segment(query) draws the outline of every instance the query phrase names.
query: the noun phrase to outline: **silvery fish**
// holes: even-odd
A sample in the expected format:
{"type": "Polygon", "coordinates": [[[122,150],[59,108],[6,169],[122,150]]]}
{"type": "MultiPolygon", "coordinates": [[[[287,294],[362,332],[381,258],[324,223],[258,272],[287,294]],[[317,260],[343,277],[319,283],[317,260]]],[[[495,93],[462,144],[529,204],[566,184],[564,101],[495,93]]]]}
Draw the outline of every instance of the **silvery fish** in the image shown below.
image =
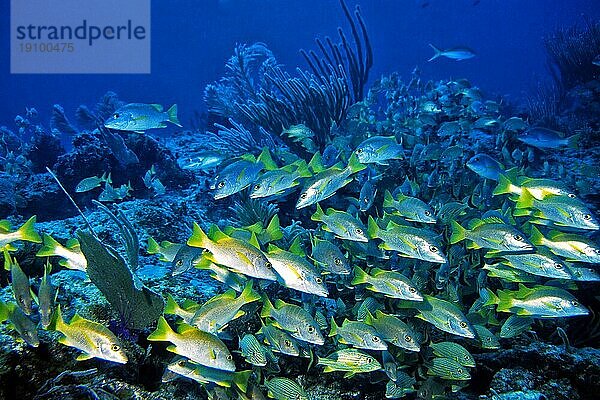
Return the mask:
{"type": "Polygon", "coordinates": [[[429,346],[433,351],[433,354],[439,357],[449,358],[452,359],[461,365],[467,367],[476,367],[475,361],[472,355],[464,347],[459,344],[452,342],[440,342],[438,343],[430,343],[429,346]]]}
{"type": "Polygon", "coordinates": [[[428,204],[415,197],[406,196],[401,193],[396,193],[395,199],[390,192],[387,190],[384,196],[383,207],[386,208],[390,208],[396,210],[399,215],[403,217],[408,221],[426,223],[432,224],[436,223],[436,219],[434,211],[428,204]]]}
{"type": "Polygon", "coordinates": [[[401,145],[397,143],[395,136],[384,137],[382,136],[375,136],[367,139],[357,146],[353,154],[355,154],[359,162],[365,164],[369,163],[386,164],[386,162],[392,159],[404,159],[404,150],[401,145]]]}
{"type": "Polygon", "coordinates": [[[474,243],[469,247],[476,248],[487,248],[500,251],[526,251],[533,250],[533,246],[529,240],[524,235],[511,225],[506,224],[502,219],[493,216],[480,219],[472,219],[469,225],[471,230],[465,229],[455,221],[450,221],[453,229],[449,243],[454,244],[466,239],[474,243]]]}
{"type": "MultiPolygon", "coordinates": [[[[10,225],[9,221],[5,220],[0,221],[0,223],[3,227],[0,231],[0,250],[7,249],[10,251],[16,250],[11,244],[16,241],[27,241],[35,243],[41,243],[42,239],[35,230],[34,226],[36,222],[36,216],[32,216],[19,228],[15,231],[10,232],[10,225]]],[[[8,269],[7,264],[4,269],[8,269]]]]}
{"type": "Polygon", "coordinates": [[[209,188],[214,191],[214,199],[217,200],[230,196],[243,190],[256,180],[257,176],[264,167],[262,162],[243,159],[230,164],[219,171],[214,180],[214,182],[209,188]]]}
{"type": "Polygon", "coordinates": [[[312,248],[311,257],[329,273],[344,275],[350,274],[351,270],[348,260],[337,246],[326,240],[322,240],[314,236],[311,238],[312,248]]]}
{"type": "Polygon", "coordinates": [[[356,218],[346,212],[336,210],[332,208],[327,209],[326,214],[319,205],[317,205],[317,211],[311,216],[311,220],[321,222],[324,224],[323,229],[333,233],[339,238],[342,239],[363,242],[368,242],[368,239],[365,235],[365,229],[363,224],[356,218]]]}
{"type": "Polygon", "coordinates": [[[335,352],[326,357],[319,357],[318,360],[317,365],[322,365],[325,367],[323,372],[328,373],[328,372],[341,371],[346,372],[343,378],[349,378],[358,373],[366,373],[382,369],[380,364],[374,357],[359,350],[350,348],[346,348],[335,352]]]}
{"type": "Polygon", "coordinates": [[[56,297],[58,293],[57,289],[53,286],[49,275],[51,268],[51,264],[47,263],[44,269],[44,275],[40,283],[37,297],[41,324],[44,329],[48,328],[51,323],[53,314],[54,314],[56,297]]]}
{"type": "Polygon", "coordinates": [[[364,271],[357,265],[354,269],[354,277],[350,284],[354,285],[367,284],[367,289],[377,293],[380,293],[388,297],[422,302],[423,298],[413,283],[407,278],[398,272],[381,270],[377,268],[371,269],[371,276],[364,271]]]}
{"type": "Polygon", "coordinates": [[[171,274],[174,276],[184,273],[192,268],[196,262],[198,262],[203,253],[203,249],[197,247],[189,246],[185,244],[178,249],[171,263],[171,274]]]}
{"type": "Polygon", "coordinates": [[[573,277],[570,269],[559,258],[543,252],[537,252],[539,253],[516,254],[506,254],[501,256],[508,262],[505,263],[513,267],[519,269],[531,274],[550,278],[561,279],[572,279],[573,277]]]}
{"type": "MultiPolygon", "coordinates": [[[[25,273],[24,273],[16,259],[12,259],[9,255],[8,261],[9,261],[11,276],[11,287],[13,294],[18,306],[21,308],[26,315],[31,315],[33,311],[32,305],[33,303],[33,298],[29,279],[25,273]]],[[[5,256],[5,264],[7,259],[5,256]]]]}
{"type": "Polygon", "coordinates": [[[468,59],[475,57],[475,53],[472,50],[465,47],[456,47],[444,50],[438,48],[432,44],[428,45],[434,50],[434,54],[428,61],[432,61],[440,57],[445,57],[453,60],[460,61],[468,59]]]}
{"type": "Polygon", "coordinates": [[[226,345],[216,336],[210,333],[201,331],[198,329],[184,323],[180,324],[177,332],[173,331],[163,316],[159,317],[157,328],[146,338],[151,341],[166,341],[174,344],[166,348],[168,350],[205,366],[226,371],[235,371],[236,368],[231,355],[226,345]]]}
{"type": "Polygon", "coordinates": [[[312,264],[307,261],[305,256],[280,249],[270,243],[266,256],[271,263],[278,276],[278,281],[286,287],[297,290],[301,292],[312,294],[324,297],[328,296],[328,289],[324,283],[320,273],[312,264]]]}
{"type": "Polygon", "coordinates": [[[416,352],[420,351],[420,345],[417,340],[417,336],[412,328],[398,318],[394,316],[386,314],[379,310],[375,311],[375,317],[368,313],[364,322],[374,327],[378,334],[386,341],[396,346],[407,350],[416,352]]]}
{"type": "Polygon", "coordinates": [[[172,105],[165,113],[162,106],[157,104],[130,103],[116,110],[104,123],[104,127],[111,129],[140,132],[150,129],[167,127],[166,122],[170,122],[178,127],[182,126],[179,121],[177,115],[177,104],[172,105]]]}
{"type": "Polygon", "coordinates": [[[384,250],[392,250],[398,252],[400,256],[404,257],[413,258],[436,263],[445,263],[448,261],[446,256],[441,251],[441,244],[437,238],[435,233],[427,229],[416,228],[397,224],[392,221],[389,221],[385,230],[380,228],[372,217],[369,215],[368,228],[368,234],[370,238],[379,238],[384,242],[378,246],[384,250]]]}
{"type": "Polygon", "coordinates": [[[574,261],[585,262],[595,264],[600,264],[600,246],[588,238],[581,235],[564,233],[556,231],[551,231],[546,238],[542,234],[536,227],[531,226],[531,242],[537,246],[545,246],[551,250],[555,254],[566,258],[567,261],[574,261]]]}
{"type": "Polygon", "coordinates": [[[517,136],[517,140],[539,149],[555,149],[566,146],[574,148],[577,148],[580,135],[573,135],[567,138],[563,138],[564,134],[547,128],[539,127],[530,128],[521,135],[517,136]]]}
{"type": "Polygon", "coordinates": [[[258,333],[262,334],[265,340],[273,351],[292,356],[300,356],[300,348],[295,339],[291,337],[288,333],[270,324],[267,324],[262,326],[258,333]]]}
{"type": "Polygon", "coordinates": [[[206,249],[211,254],[203,256],[216,264],[223,265],[232,271],[257,278],[276,281],[277,277],[271,264],[262,252],[253,244],[230,237],[219,231],[215,227],[214,240],[210,239],[198,224],[194,223],[193,229],[193,233],[187,243],[188,245],[206,249]]]}
{"type": "Polygon", "coordinates": [[[509,312],[521,316],[529,316],[535,318],[552,318],[588,315],[589,311],[572,295],[566,290],[550,286],[536,286],[530,289],[519,283],[519,288],[517,291],[503,290],[499,290],[493,300],[497,305],[497,312],[509,312]]]}
{"type": "Polygon", "coordinates": [[[263,174],[251,185],[250,194],[250,198],[261,198],[282,195],[289,193],[289,190],[299,185],[302,178],[308,178],[312,176],[305,161],[302,160],[276,170],[268,171],[263,174]]]}
{"type": "Polygon", "coordinates": [[[361,321],[351,321],[347,319],[344,320],[341,326],[337,325],[333,317],[331,319],[331,327],[329,337],[337,336],[340,343],[347,344],[357,348],[371,350],[386,350],[387,346],[376,330],[371,326],[361,321]]]}
{"type": "Polygon", "coordinates": [[[449,358],[434,358],[428,366],[427,374],[439,377],[443,379],[454,380],[469,380],[471,377],[469,373],[466,368],[454,360],[449,358]]]}
{"type": "Polygon", "coordinates": [[[466,165],[468,168],[482,177],[496,181],[498,180],[500,175],[505,173],[504,166],[499,162],[493,158],[485,154],[476,154],[467,161],[466,165]]]}
{"type": "Polygon", "coordinates": [[[104,182],[113,183],[109,174],[104,173],[101,177],[95,176],[82,179],[77,185],[74,192],[80,193],[89,191],[101,186],[100,185],[104,182]]]}
{"type": "Polygon", "coordinates": [[[493,191],[493,195],[508,194],[512,194],[520,196],[524,191],[526,191],[537,200],[542,200],[548,196],[562,196],[575,197],[575,195],[565,187],[563,183],[554,180],[546,179],[536,179],[523,176],[519,176],[515,177],[510,175],[510,170],[499,176],[497,187],[493,191]]]}
{"type": "Polygon", "coordinates": [[[64,336],[59,339],[59,343],[81,350],[83,353],[77,357],[78,361],[94,358],[98,358],[122,364],[127,363],[128,359],[118,339],[108,328],[96,322],[85,319],[75,314],[68,324],[63,319],[59,305],[56,310],[56,317],[55,330],[64,336]]]}
{"type": "Polygon", "coordinates": [[[515,337],[528,330],[529,330],[535,319],[527,316],[521,316],[514,314],[509,316],[506,321],[502,324],[499,336],[502,338],[511,338],[515,337]]]}
{"type": "Polygon", "coordinates": [[[291,379],[276,377],[264,381],[268,391],[268,396],[273,398],[276,400],[309,400],[308,396],[300,385],[291,379]]]}
{"type": "Polygon", "coordinates": [[[6,313],[6,318],[19,335],[29,346],[38,347],[40,342],[38,335],[37,325],[23,312],[21,308],[12,303],[4,305],[4,303],[0,303],[0,307],[5,307],[5,310],[0,312],[1,313],[6,313]]]}
{"type": "Polygon", "coordinates": [[[286,303],[281,300],[277,299],[274,306],[267,297],[264,297],[264,303],[260,314],[262,318],[273,318],[276,322],[276,326],[290,333],[295,338],[310,343],[321,345],[325,342],[318,325],[311,315],[302,308],[296,305],[286,303]]]}
{"type": "Polygon", "coordinates": [[[322,164],[319,153],[316,153],[308,166],[314,166],[313,171],[320,171],[303,189],[296,204],[296,209],[301,209],[326,199],[334,195],[340,189],[349,184],[352,180],[350,176],[366,168],[366,166],[360,163],[354,154],[349,158],[347,167],[343,168],[334,166],[325,170],[322,164]]]}
{"type": "Polygon", "coordinates": [[[193,380],[200,383],[205,384],[213,383],[219,386],[226,387],[231,387],[233,384],[245,393],[247,387],[247,383],[252,371],[250,370],[235,372],[226,371],[208,367],[190,361],[182,357],[172,362],[167,366],[167,370],[179,375],[193,380]]]}
{"type": "Polygon", "coordinates": [[[424,295],[424,303],[416,303],[415,307],[421,312],[416,316],[432,324],[437,328],[443,331],[460,336],[471,338],[476,338],[476,333],[472,325],[459,308],[450,302],[433,297],[434,296],[424,295]]]}

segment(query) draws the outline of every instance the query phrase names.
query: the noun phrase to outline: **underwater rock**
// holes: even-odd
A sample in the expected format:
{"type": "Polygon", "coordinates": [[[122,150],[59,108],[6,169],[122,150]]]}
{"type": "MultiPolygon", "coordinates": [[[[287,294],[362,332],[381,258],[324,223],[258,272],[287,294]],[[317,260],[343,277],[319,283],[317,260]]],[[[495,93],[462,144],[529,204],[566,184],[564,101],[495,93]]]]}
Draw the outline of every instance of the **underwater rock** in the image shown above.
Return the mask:
{"type": "Polygon", "coordinates": [[[61,155],[65,153],[65,150],[60,141],[59,137],[44,131],[36,131],[30,142],[24,155],[31,163],[32,171],[36,173],[45,172],[45,168],[53,166],[61,155]]]}
{"type": "Polygon", "coordinates": [[[0,173],[0,219],[1,219],[13,214],[16,210],[15,181],[11,175],[6,173],[0,173]]]}
{"type": "Polygon", "coordinates": [[[16,185],[15,193],[18,197],[17,206],[18,211],[30,215],[37,215],[37,221],[44,221],[68,217],[74,215],[77,211],[66,200],[64,194],[56,183],[48,173],[22,176],[16,185]]]}

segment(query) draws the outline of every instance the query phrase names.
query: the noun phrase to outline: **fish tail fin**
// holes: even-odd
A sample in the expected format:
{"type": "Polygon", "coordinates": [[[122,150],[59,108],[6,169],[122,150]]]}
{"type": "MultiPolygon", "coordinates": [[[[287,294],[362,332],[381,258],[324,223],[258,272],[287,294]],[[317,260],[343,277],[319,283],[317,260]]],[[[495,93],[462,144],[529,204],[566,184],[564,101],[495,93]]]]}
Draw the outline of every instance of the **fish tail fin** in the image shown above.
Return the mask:
{"type": "Polygon", "coordinates": [[[273,216],[273,217],[265,229],[266,232],[269,239],[269,241],[275,241],[280,239],[283,237],[283,233],[281,229],[280,224],[279,216],[277,214],[273,216]]]}
{"type": "Polygon", "coordinates": [[[353,285],[363,284],[368,282],[368,276],[366,272],[359,267],[355,265],[353,272],[353,278],[350,284],[353,285]]]}
{"type": "Polygon", "coordinates": [[[319,172],[325,171],[325,167],[323,163],[321,154],[318,152],[316,152],[311,159],[308,164],[308,166],[315,174],[319,172]]]}
{"type": "Polygon", "coordinates": [[[367,234],[369,238],[375,238],[379,232],[380,229],[375,220],[374,220],[372,216],[369,216],[368,219],[367,234]]]}
{"type": "Polygon", "coordinates": [[[331,318],[331,326],[330,331],[328,335],[330,337],[335,336],[338,334],[338,330],[339,326],[336,323],[335,319],[332,316],[331,318]]]}
{"type": "Polygon", "coordinates": [[[36,216],[34,215],[18,229],[18,235],[20,238],[20,240],[27,241],[35,243],[41,243],[42,241],[41,237],[35,230],[34,226],[36,222],[36,216]]]}
{"type": "Polygon", "coordinates": [[[435,46],[433,44],[429,43],[429,46],[435,51],[434,55],[427,61],[430,62],[434,60],[442,55],[442,51],[435,46]]]}
{"type": "Polygon", "coordinates": [[[257,162],[262,162],[265,169],[270,171],[278,168],[270,153],[269,149],[265,146],[262,151],[258,157],[257,158],[257,162]]]}
{"type": "Polygon", "coordinates": [[[499,299],[493,291],[487,288],[481,289],[480,296],[482,303],[483,307],[488,306],[495,305],[499,303],[499,299]]]}
{"type": "Polygon", "coordinates": [[[366,314],[363,320],[365,324],[370,325],[372,326],[375,321],[375,319],[369,310],[368,311],[367,309],[366,314]]]}
{"type": "Polygon", "coordinates": [[[325,214],[323,210],[319,204],[317,204],[317,209],[313,215],[311,216],[311,220],[316,221],[322,222],[324,217],[325,217],[325,214]]]}
{"type": "Polygon", "coordinates": [[[352,174],[356,173],[363,170],[367,168],[367,166],[359,162],[358,158],[355,153],[353,153],[348,162],[348,167],[352,174]]]}
{"type": "Polygon", "coordinates": [[[245,370],[247,371],[242,371],[236,372],[234,373],[232,381],[243,393],[247,393],[247,389],[248,381],[252,373],[252,370],[245,370]]]}
{"type": "Polygon", "coordinates": [[[164,316],[160,316],[158,320],[157,326],[156,330],[149,335],[146,339],[153,341],[169,341],[170,339],[175,333],[169,325],[164,316]]]}
{"type": "Polygon", "coordinates": [[[383,206],[385,208],[389,208],[393,207],[394,201],[394,199],[392,195],[387,189],[384,195],[383,206]]]}
{"type": "Polygon", "coordinates": [[[263,302],[263,306],[260,314],[261,318],[266,318],[271,316],[273,311],[274,311],[274,307],[270,300],[269,300],[268,296],[264,295],[262,298],[263,302]]]}
{"type": "Polygon", "coordinates": [[[530,239],[531,243],[537,246],[542,245],[544,240],[544,236],[542,234],[539,230],[539,229],[532,225],[530,229],[530,239]]]}
{"type": "Polygon", "coordinates": [[[463,227],[457,222],[455,221],[451,221],[452,231],[452,233],[450,239],[450,244],[454,244],[466,239],[467,230],[463,227]]]}
{"type": "Polygon", "coordinates": [[[146,250],[148,254],[159,254],[161,251],[159,243],[153,238],[150,235],[148,238],[147,248],[146,250]]]}
{"type": "Polygon", "coordinates": [[[248,303],[256,301],[261,299],[261,298],[260,294],[256,292],[253,288],[253,280],[249,280],[247,284],[245,286],[240,296],[244,303],[248,303]]]}
{"type": "Polygon", "coordinates": [[[498,184],[492,193],[494,196],[499,195],[513,193],[511,189],[513,185],[509,178],[509,177],[504,174],[499,174],[499,177],[498,184]]]}
{"type": "Polygon", "coordinates": [[[534,206],[534,198],[528,190],[524,189],[518,199],[515,206],[518,209],[522,209],[533,208],[534,206]]]}
{"type": "Polygon", "coordinates": [[[64,320],[62,314],[60,304],[58,304],[56,310],[54,314],[54,321],[52,325],[52,330],[60,332],[64,332],[64,329],[67,325],[64,320]]]}
{"type": "Polygon", "coordinates": [[[513,298],[510,291],[498,290],[497,295],[497,312],[509,312],[510,310],[513,306],[513,298]]]}
{"type": "Polygon", "coordinates": [[[40,249],[36,254],[36,256],[41,257],[47,257],[56,255],[56,249],[62,245],[49,235],[45,233],[43,235],[43,245],[40,249]]]}
{"type": "Polygon", "coordinates": [[[166,314],[176,315],[179,310],[181,310],[181,308],[174,299],[171,294],[167,294],[167,299],[163,313],[166,314]]]}
{"type": "Polygon", "coordinates": [[[207,235],[198,224],[194,222],[192,236],[188,239],[187,243],[189,246],[205,248],[211,241],[207,235]]]}
{"type": "Polygon", "coordinates": [[[572,137],[567,138],[567,143],[568,147],[573,148],[578,148],[578,143],[581,136],[581,134],[577,134],[575,135],[570,136],[572,137]]]}
{"type": "Polygon", "coordinates": [[[309,169],[308,165],[305,160],[300,160],[296,165],[296,172],[300,178],[307,178],[312,177],[312,174],[309,169]]]}
{"type": "Polygon", "coordinates": [[[168,117],[169,122],[170,122],[180,127],[182,127],[182,126],[179,121],[177,114],[178,110],[177,104],[173,104],[167,111],[168,117]]]}

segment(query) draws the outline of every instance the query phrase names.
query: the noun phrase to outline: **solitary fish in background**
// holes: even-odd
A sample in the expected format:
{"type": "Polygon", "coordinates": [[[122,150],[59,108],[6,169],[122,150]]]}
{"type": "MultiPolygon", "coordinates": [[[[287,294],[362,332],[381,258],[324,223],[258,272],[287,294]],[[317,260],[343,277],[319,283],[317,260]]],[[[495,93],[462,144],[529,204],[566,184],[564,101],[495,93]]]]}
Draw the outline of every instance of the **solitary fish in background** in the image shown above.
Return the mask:
{"type": "MultiPolygon", "coordinates": [[[[10,232],[10,222],[7,220],[0,220],[0,250],[7,249],[10,251],[16,250],[11,244],[16,241],[27,241],[35,243],[41,243],[42,241],[39,235],[35,230],[34,227],[36,220],[36,216],[32,216],[29,220],[22,225],[19,229],[13,232],[10,232]]],[[[5,264],[5,269],[8,269],[8,265],[5,264]]]]}
{"type": "Polygon", "coordinates": [[[456,47],[444,50],[438,48],[432,44],[428,45],[434,50],[435,54],[428,61],[432,61],[440,57],[444,57],[458,61],[469,59],[475,57],[475,53],[471,50],[467,48],[463,47],[456,47]]]}
{"type": "Polygon", "coordinates": [[[493,158],[485,154],[477,154],[467,161],[466,165],[468,168],[482,177],[496,181],[498,180],[500,175],[505,173],[503,165],[493,158]]]}
{"type": "Polygon", "coordinates": [[[123,364],[127,363],[128,359],[115,335],[103,325],[83,318],[75,314],[68,325],[62,318],[60,307],[59,305],[56,310],[56,317],[55,330],[64,336],[59,339],[59,343],[81,350],[83,353],[77,357],[78,361],[94,358],[98,358],[123,364]]]}
{"type": "Polygon", "coordinates": [[[77,185],[74,192],[80,193],[89,191],[94,189],[100,186],[104,182],[112,183],[111,177],[109,172],[108,176],[105,172],[101,177],[95,176],[90,177],[82,179],[77,185]]]}
{"type": "Polygon", "coordinates": [[[167,127],[166,122],[170,122],[180,127],[182,126],[179,121],[177,115],[177,105],[175,104],[169,108],[165,113],[163,110],[163,106],[156,104],[130,103],[120,108],[114,112],[112,116],[107,119],[104,124],[105,128],[127,131],[143,132],[148,129],[161,128],[167,127]]]}
{"type": "Polygon", "coordinates": [[[535,127],[527,130],[524,134],[517,137],[518,140],[524,143],[539,149],[554,149],[565,146],[576,148],[578,147],[579,134],[573,135],[567,138],[562,138],[562,133],[547,128],[539,127],[535,127]]]}

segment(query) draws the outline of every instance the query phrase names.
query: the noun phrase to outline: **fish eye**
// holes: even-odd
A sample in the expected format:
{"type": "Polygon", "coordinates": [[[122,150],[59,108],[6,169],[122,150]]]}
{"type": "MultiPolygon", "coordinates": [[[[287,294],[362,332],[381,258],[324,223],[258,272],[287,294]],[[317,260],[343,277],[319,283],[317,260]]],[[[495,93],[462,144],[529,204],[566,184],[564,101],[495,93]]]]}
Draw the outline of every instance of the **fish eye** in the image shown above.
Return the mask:
{"type": "Polygon", "coordinates": [[[372,339],[372,341],[376,343],[380,342],[380,338],[376,336],[373,336],[372,339]]]}
{"type": "Polygon", "coordinates": [[[558,263],[555,263],[554,266],[555,268],[560,270],[561,269],[563,268],[562,264],[558,263]]]}
{"type": "Polygon", "coordinates": [[[186,365],[186,361],[187,360],[183,359],[179,361],[178,360],[178,365],[182,367],[184,367],[186,365]]]}
{"type": "Polygon", "coordinates": [[[320,277],[316,277],[315,279],[316,283],[321,284],[323,282],[321,278],[320,277]]]}
{"type": "Polygon", "coordinates": [[[265,264],[265,268],[269,269],[273,266],[272,265],[271,263],[267,261],[265,264]]]}
{"type": "Polygon", "coordinates": [[[425,216],[431,216],[431,212],[429,210],[425,210],[424,213],[425,216]]]}
{"type": "Polygon", "coordinates": [[[465,328],[467,327],[467,323],[463,321],[462,320],[459,324],[461,328],[465,328]]]}
{"type": "Polygon", "coordinates": [[[457,371],[458,374],[462,374],[463,372],[462,368],[458,368],[457,371]]]}
{"type": "Polygon", "coordinates": [[[305,199],[307,198],[307,193],[302,193],[300,196],[300,198],[304,200],[305,199]]]}
{"type": "Polygon", "coordinates": [[[412,337],[409,335],[405,335],[404,338],[404,340],[408,342],[412,342],[412,337]]]}
{"type": "Polygon", "coordinates": [[[222,181],[217,184],[217,188],[222,189],[225,185],[225,183],[226,182],[222,181]]]}
{"type": "Polygon", "coordinates": [[[259,190],[261,186],[260,184],[255,184],[254,186],[254,190],[259,190]]]}
{"type": "Polygon", "coordinates": [[[571,302],[572,306],[576,307],[579,306],[579,302],[576,300],[572,300],[571,302]]]}
{"type": "Polygon", "coordinates": [[[583,216],[584,220],[591,220],[591,214],[586,214],[583,216]]]}
{"type": "Polygon", "coordinates": [[[176,266],[180,267],[181,266],[183,265],[183,261],[184,260],[180,259],[176,261],[176,266]]]}
{"type": "Polygon", "coordinates": [[[230,354],[226,356],[226,359],[230,361],[233,359],[233,356],[230,354]]]}
{"type": "Polygon", "coordinates": [[[358,148],[356,151],[357,154],[360,154],[364,151],[363,150],[362,148],[358,148]]]}
{"type": "Polygon", "coordinates": [[[118,119],[120,116],[121,115],[117,113],[116,112],[113,116],[114,119],[118,119]]]}
{"type": "Polygon", "coordinates": [[[513,238],[517,241],[523,241],[523,237],[521,235],[517,234],[512,236],[514,237],[513,238]]]}
{"type": "Polygon", "coordinates": [[[334,257],[334,263],[339,266],[340,265],[342,265],[342,261],[341,259],[336,257],[335,259],[334,257]]]}
{"type": "Polygon", "coordinates": [[[312,326],[308,326],[307,330],[309,333],[313,333],[315,332],[315,328],[312,326]]]}
{"type": "Polygon", "coordinates": [[[364,199],[364,203],[369,203],[369,198],[365,197],[364,199]]]}
{"type": "Polygon", "coordinates": [[[361,235],[363,234],[363,230],[360,228],[356,228],[355,230],[356,234],[361,235]]]}
{"type": "Polygon", "coordinates": [[[572,193],[569,193],[567,196],[570,198],[576,198],[576,195],[572,193]]]}
{"type": "Polygon", "coordinates": [[[292,342],[288,339],[285,339],[284,341],[284,345],[287,347],[291,347],[292,346],[292,342]]]}
{"type": "Polygon", "coordinates": [[[120,346],[116,344],[112,344],[111,349],[111,351],[116,352],[120,350],[121,348],[120,346]]]}
{"type": "Polygon", "coordinates": [[[432,245],[432,246],[429,247],[429,249],[432,253],[436,253],[438,252],[438,248],[437,247],[432,245]]]}
{"type": "Polygon", "coordinates": [[[417,289],[416,291],[416,288],[411,286],[412,287],[408,287],[410,288],[408,289],[410,293],[416,293],[417,289]]]}

